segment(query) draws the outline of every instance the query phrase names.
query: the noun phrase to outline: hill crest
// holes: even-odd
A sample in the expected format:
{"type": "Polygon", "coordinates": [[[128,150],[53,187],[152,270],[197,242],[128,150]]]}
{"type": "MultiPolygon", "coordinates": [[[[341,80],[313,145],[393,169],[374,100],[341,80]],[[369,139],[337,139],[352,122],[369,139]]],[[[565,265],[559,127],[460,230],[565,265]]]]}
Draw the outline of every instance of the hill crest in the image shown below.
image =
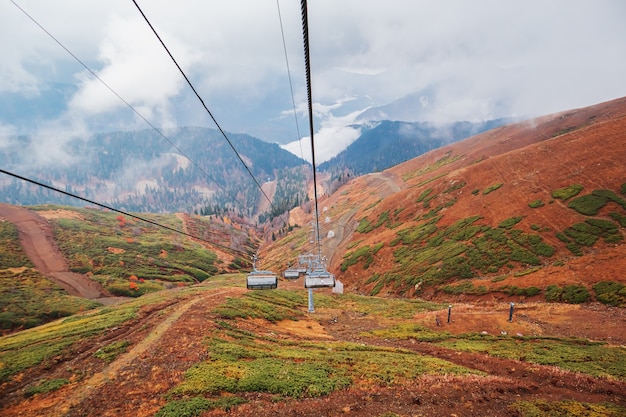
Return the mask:
{"type": "MultiPolygon", "coordinates": [[[[516,293],[532,298],[544,294],[549,285],[578,285],[593,293],[592,286],[602,281],[626,281],[619,271],[624,269],[626,210],[624,205],[626,177],[623,163],[626,159],[626,97],[582,109],[567,111],[501,127],[435,150],[377,174],[370,174],[354,179],[321,202],[324,208],[322,230],[322,252],[329,261],[329,268],[346,286],[347,290],[363,293],[414,296],[484,296],[517,299],[516,293]],[[585,214],[571,204],[581,197],[584,204],[591,200],[602,203],[597,213],[585,214]],[[572,185],[579,191],[565,198],[554,197],[572,185]],[[506,259],[496,259],[498,250],[507,253],[506,259]],[[593,229],[600,226],[607,227],[608,231],[593,229]],[[528,294],[518,288],[532,288],[528,294]],[[597,265],[590,272],[588,265],[597,265]]],[[[266,248],[265,255],[273,267],[280,270],[299,253],[311,250],[305,240],[300,246],[291,242],[297,240],[293,235],[266,248]],[[279,252],[275,249],[285,246],[292,250],[279,252]]]]}

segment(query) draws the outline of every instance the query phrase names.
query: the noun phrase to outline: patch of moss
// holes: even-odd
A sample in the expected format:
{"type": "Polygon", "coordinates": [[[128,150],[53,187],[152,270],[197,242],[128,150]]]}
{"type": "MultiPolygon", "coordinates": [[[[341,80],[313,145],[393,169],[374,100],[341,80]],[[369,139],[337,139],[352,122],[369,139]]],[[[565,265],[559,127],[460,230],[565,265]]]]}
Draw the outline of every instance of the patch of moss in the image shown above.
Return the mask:
{"type": "Polygon", "coordinates": [[[515,216],[517,217],[512,217],[502,221],[498,226],[499,228],[510,229],[521,221],[522,221],[522,217],[520,216],[515,216]]]}
{"type": "Polygon", "coordinates": [[[502,187],[503,183],[497,183],[487,187],[483,192],[483,195],[486,195],[491,193],[492,192],[497,190],[502,187]]]}
{"type": "Polygon", "coordinates": [[[626,407],[621,406],[609,403],[594,404],[568,400],[555,402],[551,402],[543,400],[538,400],[534,401],[518,401],[514,403],[509,407],[510,411],[521,417],[618,417],[626,415],[626,407]]]}
{"type": "Polygon", "coordinates": [[[211,400],[201,397],[193,397],[183,399],[170,401],[155,414],[155,417],[195,417],[200,415],[205,411],[216,409],[222,409],[227,412],[236,406],[247,402],[243,398],[237,397],[227,397],[211,400]]]}
{"type": "Polygon", "coordinates": [[[577,195],[582,191],[584,187],[579,184],[572,184],[570,186],[555,190],[551,192],[552,197],[556,199],[561,199],[565,201],[577,195]]]}
{"type": "Polygon", "coordinates": [[[620,283],[611,281],[602,281],[604,282],[599,282],[592,286],[597,300],[605,304],[617,307],[622,307],[626,306],[626,286],[620,283]]]}
{"type": "Polygon", "coordinates": [[[28,397],[38,394],[46,393],[55,391],[59,389],[65,385],[69,384],[69,380],[62,378],[58,378],[56,379],[44,380],[34,386],[29,387],[25,391],[25,395],[28,397]]]}
{"type": "Polygon", "coordinates": [[[583,303],[589,300],[591,296],[587,288],[581,285],[567,285],[562,288],[554,284],[547,287],[544,292],[545,299],[549,302],[563,302],[573,304],[578,304],[583,303]]]}

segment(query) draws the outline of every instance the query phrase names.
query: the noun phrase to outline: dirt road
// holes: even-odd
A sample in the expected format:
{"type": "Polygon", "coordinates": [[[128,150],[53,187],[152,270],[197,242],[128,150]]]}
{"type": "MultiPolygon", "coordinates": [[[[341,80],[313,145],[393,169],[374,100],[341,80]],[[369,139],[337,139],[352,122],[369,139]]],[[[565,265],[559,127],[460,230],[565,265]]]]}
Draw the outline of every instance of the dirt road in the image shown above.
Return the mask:
{"type": "Polygon", "coordinates": [[[19,232],[20,242],[25,253],[40,273],[60,286],[72,295],[90,299],[101,299],[105,304],[107,300],[102,298],[110,296],[102,286],[83,275],[69,271],[65,258],[54,244],[53,234],[51,225],[42,217],[35,212],[22,207],[14,206],[0,203],[0,218],[5,219],[15,224],[19,232]]]}

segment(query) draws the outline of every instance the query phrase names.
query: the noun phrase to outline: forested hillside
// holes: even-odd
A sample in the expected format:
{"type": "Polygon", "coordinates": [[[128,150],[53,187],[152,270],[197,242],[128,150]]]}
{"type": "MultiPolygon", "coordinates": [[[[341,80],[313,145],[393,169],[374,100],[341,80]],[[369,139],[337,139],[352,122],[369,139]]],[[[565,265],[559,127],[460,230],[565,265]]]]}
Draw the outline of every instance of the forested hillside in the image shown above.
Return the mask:
{"type": "MultiPolygon", "coordinates": [[[[40,146],[35,138],[25,137],[14,138],[0,152],[0,159],[7,170],[81,196],[131,211],[150,212],[201,212],[205,214],[219,213],[228,210],[249,217],[254,216],[262,196],[258,186],[247,172],[248,168],[260,185],[268,181],[277,181],[282,191],[280,205],[291,208],[296,203],[305,199],[304,187],[297,188],[284,185],[302,176],[300,167],[307,163],[276,145],[242,134],[228,134],[228,138],[241,157],[241,160],[219,132],[211,129],[187,127],[161,133],[151,130],[99,134],[87,139],[73,139],[60,149],[50,149],[53,153],[63,155],[53,163],[44,166],[32,163],[32,150],[40,146]]],[[[23,205],[50,203],[82,205],[81,201],[12,178],[2,178],[0,185],[0,201],[23,205]]]]}
{"type": "Polygon", "coordinates": [[[469,137],[476,134],[506,124],[506,118],[482,122],[458,122],[442,125],[438,125],[426,122],[403,122],[386,120],[378,123],[374,128],[364,130],[359,138],[335,157],[320,165],[319,169],[323,171],[331,171],[335,175],[342,172],[349,172],[355,176],[381,171],[440,147],[469,137]]]}

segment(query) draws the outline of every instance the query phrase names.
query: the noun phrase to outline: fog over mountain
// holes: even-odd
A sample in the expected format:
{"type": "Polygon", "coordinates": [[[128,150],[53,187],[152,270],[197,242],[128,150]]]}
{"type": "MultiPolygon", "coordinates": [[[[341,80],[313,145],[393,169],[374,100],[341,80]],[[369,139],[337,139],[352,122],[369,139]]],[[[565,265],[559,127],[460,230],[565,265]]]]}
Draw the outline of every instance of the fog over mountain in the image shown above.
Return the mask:
{"type": "MultiPolygon", "coordinates": [[[[513,117],[524,118],[590,105],[625,95],[626,57],[614,51],[624,50],[626,34],[624,1],[604,0],[600,3],[563,1],[514,3],[485,0],[478,5],[459,0],[439,4],[427,1],[392,0],[382,8],[379,1],[347,0],[341,2],[322,0],[309,3],[310,54],[315,137],[321,163],[340,153],[362,133],[350,126],[369,120],[426,121],[439,123],[472,122],[513,117]]],[[[5,2],[0,5],[0,34],[3,39],[0,85],[0,146],[8,135],[30,134],[40,142],[61,142],[68,137],[87,137],[100,132],[144,130],[150,126],[124,104],[120,97],[157,128],[192,126],[216,128],[135,7],[127,1],[114,0],[103,3],[35,0],[27,2],[5,2]],[[93,77],[68,51],[95,73],[101,81],[93,77]],[[120,96],[115,96],[102,81],[120,96]]],[[[245,133],[272,143],[286,144],[298,156],[308,158],[297,141],[309,138],[300,6],[296,3],[238,0],[222,4],[185,0],[176,3],[155,0],[142,5],[144,11],[222,127],[229,132],[245,133]]]]}

